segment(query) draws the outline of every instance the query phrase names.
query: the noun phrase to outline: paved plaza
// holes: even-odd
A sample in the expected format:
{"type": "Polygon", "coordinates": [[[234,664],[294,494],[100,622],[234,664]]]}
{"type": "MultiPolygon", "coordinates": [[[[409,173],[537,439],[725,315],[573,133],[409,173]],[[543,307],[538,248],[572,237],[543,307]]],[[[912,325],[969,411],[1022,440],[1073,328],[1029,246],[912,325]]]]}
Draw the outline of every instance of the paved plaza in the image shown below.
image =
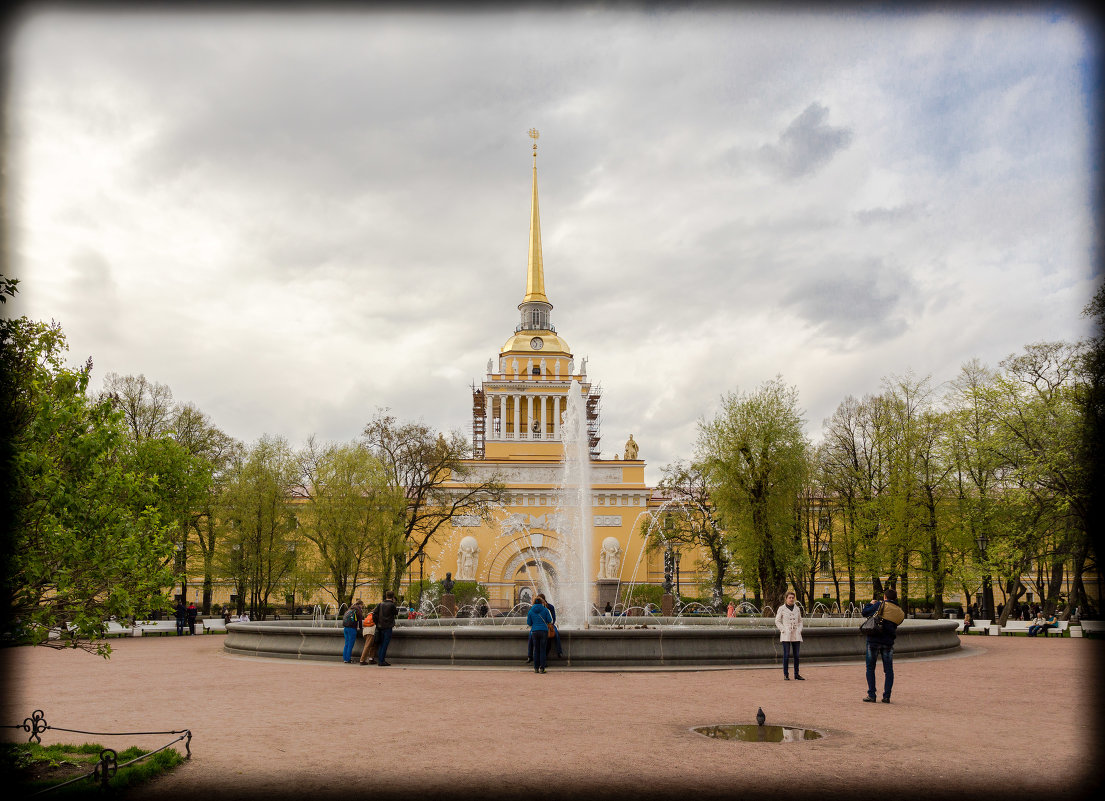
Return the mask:
{"type": "MultiPolygon", "coordinates": [[[[863,663],[803,664],[806,682],[783,681],[780,668],[584,672],[558,669],[554,659],[547,675],[536,675],[521,663],[526,641],[520,636],[518,670],[378,667],[237,657],[223,653],[221,635],[119,639],[110,661],[79,652],[26,648],[6,649],[3,724],[18,723],[40,708],[51,726],[89,731],[192,730],[192,760],[139,796],[157,799],[209,799],[562,798],[821,798],[1082,798],[1100,770],[1098,695],[1102,641],[973,636],[964,639],[965,649],[956,656],[897,661],[893,704],[866,704],[863,663]],[[774,744],[711,740],[690,731],[697,725],[752,722],[760,706],[770,723],[820,728],[830,735],[820,741],[774,744]]],[[[47,731],[44,743],[96,739],[61,733],[47,731]]],[[[125,743],[157,747],[168,737],[131,738],[125,743]]]]}

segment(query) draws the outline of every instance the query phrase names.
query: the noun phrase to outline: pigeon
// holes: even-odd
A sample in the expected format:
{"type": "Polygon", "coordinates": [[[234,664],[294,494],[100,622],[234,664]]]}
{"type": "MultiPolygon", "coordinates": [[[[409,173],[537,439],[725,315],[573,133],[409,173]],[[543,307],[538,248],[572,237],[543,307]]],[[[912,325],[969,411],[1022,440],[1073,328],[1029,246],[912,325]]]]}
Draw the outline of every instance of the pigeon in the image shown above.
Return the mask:
{"type": "Polygon", "coordinates": [[[759,726],[763,726],[766,720],[766,716],[761,707],[758,710],[756,717],[757,723],[759,726]]]}

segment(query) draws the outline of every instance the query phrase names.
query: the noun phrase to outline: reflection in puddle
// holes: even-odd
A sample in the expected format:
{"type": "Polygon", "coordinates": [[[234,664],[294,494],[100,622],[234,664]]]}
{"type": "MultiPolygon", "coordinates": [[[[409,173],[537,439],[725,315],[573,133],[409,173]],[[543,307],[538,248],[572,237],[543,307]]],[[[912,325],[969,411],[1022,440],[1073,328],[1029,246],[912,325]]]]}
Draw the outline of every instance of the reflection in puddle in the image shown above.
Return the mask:
{"type": "Polygon", "coordinates": [[[771,725],[760,726],[755,724],[732,724],[722,725],[697,727],[693,729],[696,733],[716,739],[737,740],[747,742],[790,742],[820,739],[825,735],[819,730],[794,727],[771,725]]]}

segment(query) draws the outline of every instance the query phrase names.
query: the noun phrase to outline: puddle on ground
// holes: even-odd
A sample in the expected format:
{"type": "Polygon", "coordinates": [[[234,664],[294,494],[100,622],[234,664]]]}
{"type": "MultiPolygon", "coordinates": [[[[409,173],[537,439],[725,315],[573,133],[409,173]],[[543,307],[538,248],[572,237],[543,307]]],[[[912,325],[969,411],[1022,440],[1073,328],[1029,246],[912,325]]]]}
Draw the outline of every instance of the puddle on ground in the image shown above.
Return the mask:
{"type": "Polygon", "coordinates": [[[736,740],[746,742],[791,742],[820,739],[825,736],[824,732],[813,729],[775,725],[739,724],[725,724],[721,725],[695,727],[692,731],[714,739],[736,740]]]}

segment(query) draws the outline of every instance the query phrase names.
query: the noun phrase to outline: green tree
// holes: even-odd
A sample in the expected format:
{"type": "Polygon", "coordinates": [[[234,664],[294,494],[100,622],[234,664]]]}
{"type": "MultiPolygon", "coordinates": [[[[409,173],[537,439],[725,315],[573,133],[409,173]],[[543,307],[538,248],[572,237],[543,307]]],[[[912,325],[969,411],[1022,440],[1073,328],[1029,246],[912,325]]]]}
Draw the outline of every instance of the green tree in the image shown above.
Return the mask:
{"type": "Polygon", "coordinates": [[[351,605],[354,593],[368,573],[386,571],[393,563],[393,547],[402,542],[405,496],[390,484],[384,467],[362,443],[318,447],[312,438],[299,456],[304,503],[298,512],[302,535],[314,544],[331,580],[336,604],[351,605]]]}
{"type": "MultiPolygon", "coordinates": [[[[1027,495],[1040,513],[1032,518],[1047,521],[1051,544],[1037,553],[1047,562],[1047,578],[1039,583],[1048,612],[1056,607],[1066,564],[1071,562],[1079,589],[1090,547],[1091,495],[1087,474],[1084,416],[1089,385],[1086,374],[1085,346],[1061,342],[1044,342],[1027,345],[1023,353],[1003,359],[993,398],[999,420],[997,446],[1006,463],[1012,465],[1011,478],[1027,495]]],[[[1073,599],[1075,604],[1086,603],[1084,597],[1073,599]]]]}
{"type": "Polygon", "coordinates": [[[454,432],[447,438],[421,423],[400,423],[385,410],[380,410],[362,432],[372,452],[383,465],[391,488],[405,495],[406,505],[402,529],[402,547],[389,550],[393,568],[390,588],[397,593],[403,575],[422,549],[457,515],[476,515],[488,522],[493,508],[503,502],[506,496],[505,487],[495,476],[479,474],[464,462],[472,455],[469,443],[461,434],[454,432]]]}
{"type": "MultiPolygon", "coordinates": [[[[1009,466],[997,447],[998,419],[994,396],[998,374],[975,359],[964,364],[958,376],[950,384],[945,399],[948,410],[948,434],[946,446],[953,469],[950,492],[956,503],[958,523],[962,535],[959,544],[963,565],[971,564],[972,569],[958,571],[964,580],[973,580],[977,573],[981,578],[984,603],[991,615],[996,611],[990,573],[986,567],[981,547],[974,543],[998,543],[999,538],[1012,534],[1007,526],[998,525],[1012,500],[1004,479],[1009,466]]],[[[965,589],[964,594],[969,599],[971,592],[965,589]]]]}
{"type": "Polygon", "coordinates": [[[113,372],[106,375],[104,382],[103,396],[109,398],[117,408],[121,410],[132,439],[137,442],[169,435],[173,413],[173,394],[168,386],[147,380],[144,375],[122,376],[113,372]]]}
{"type": "Polygon", "coordinates": [[[121,416],[107,400],[91,400],[87,394],[91,360],[75,370],[63,364],[67,347],[60,324],[17,319],[0,321],[1,416],[5,427],[8,517],[4,546],[9,560],[3,575],[4,621],[16,634],[45,645],[72,645],[107,656],[111,651],[103,637],[107,618],[124,618],[160,602],[160,590],[171,582],[171,527],[162,522],[166,491],[129,448],[121,416]],[[55,642],[46,639],[48,630],[73,625],[73,634],[55,642]]]}
{"type": "Polygon", "coordinates": [[[190,521],[193,537],[184,539],[185,559],[191,550],[189,542],[194,541],[198,546],[203,566],[202,612],[210,615],[211,609],[217,552],[225,532],[218,511],[219,501],[226,489],[230,467],[241,455],[243,445],[215,426],[208,416],[192,403],[178,404],[174,411],[171,424],[171,437],[195,459],[202,460],[210,478],[207,491],[194,509],[190,521]]]}
{"type": "Polygon", "coordinates": [[[785,385],[780,376],[751,393],[728,394],[722,398],[722,408],[717,418],[700,423],[695,457],[708,475],[714,499],[744,570],[752,574],[765,602],[776,606],[784,601],[788,573],[802,556],[797,537],[796,507],[806,468],[807,440],[796,388],[785,385]]]}
{"type": "Polygon", "coordinates": [[[173,394],[168,386],[150,381],[143,375],[134,376],[109,373],[100,397],[110,400],[123,416],[135,452],[153,474],[163,476],[162,486],[166,488],[170,516],[162,519],[174,522],[175,567],[180,583],[180,597],[187,602],[187,581],[193,544],[197,545],[203,561],[202,607],[209,614],[213,587],[213,559],[218,530],[212,514],[214,497],[219,485],[218,474],[225,472],[228,456],[236,443],[214,426],[206,415],[193,404],[173,404],[173,394]]]}
{"type": "Polygon", "coordinates": [[[251,617],[263,617],[268,613],[269,599],[295,568],[297,551],[302,538],[297,532],[295,516],[290,500],[299,488],[299,473],[294,454],[285,439],[278,437],[264,436],[255,443],[230,467],[220,512],[227,524],[227,550],[222,561],[224,571],[236,583],[239,615],[248,607],[251,617]]]}
{"type": "Polygon", "coordinates": [[[711,499],[709,482],[702,466],[695,463],[676,462],[663,468],[663,476],[658,489],[667,499],[660,521],[661,536],[657,538],[648,537],[651,518],[642,523],[642,535],[647,537],[647,548],[653,550],[666,547],[668,543],[681,544],[704,553],[712,579],[712,598],[715,606],[724,595],[724,585],[730,573],[732,558],[725,533],[711,499]]]}
{"type": "MultiPolygon", "coordinates": [[[[1096,332],[1087,343],[1084,360],[1085,391],[1083,395],[1083,411],[1084,415],[1082,461],[1087,468],[1082,475],[1084,484],[1080,492],[1088,499],[1086,514],[1086,530],[1091,533],[1105,530],[1104,510],[1105,494],[1096,489],[1105,486],[1105,284],[1102,284],[1082,313],[1096,323],[1096,332]]],[[[1099,611],[1091,608],[1083,580],[1084,575],[1092,571],[1098,577],[1098,597],[1101,590],[1101,566],[1098,538],[1090,536],[1088,540],[1087,559],[1080,569],[1076,564],[1072,591],[1071,606],[1081,606],[1088,615],[1099,611]]]]}

